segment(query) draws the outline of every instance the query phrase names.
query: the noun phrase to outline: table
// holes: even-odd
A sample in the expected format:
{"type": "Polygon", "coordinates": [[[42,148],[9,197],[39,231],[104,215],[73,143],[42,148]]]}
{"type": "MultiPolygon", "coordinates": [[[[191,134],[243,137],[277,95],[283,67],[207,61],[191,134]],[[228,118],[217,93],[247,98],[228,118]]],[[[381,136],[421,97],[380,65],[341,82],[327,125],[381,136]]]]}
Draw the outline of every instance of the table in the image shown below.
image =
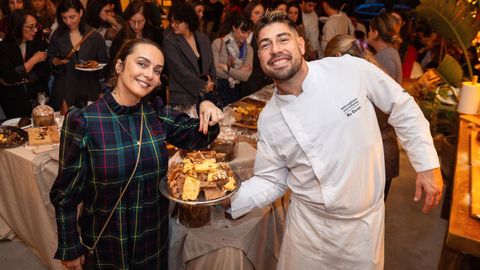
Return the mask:
{"type": "Polygon", "coordinates": [[[33,153],[32,150],[22,147],[8,149],[0,149],[0,215],[5,222],[24,243],[40,258],[41,262],[50,269],[64,269],[59,261],[53,259],[57,244],[57,237],[54,210],[49,199],[49,191],[57,173],[58,167],[58,162],[51,157],[49,152],[38,154],[33,153]]]}
{"type": "Polygon", "coordinates": [[[470,184],[471,167],[469,164],[469,148],[470,130],[469,125],[473,122],[480,126],[480,118],[476,116],[465,115],[460,117],[457,156],[453,186],[453,194],[449,226],[446,241],[446,245],[450,248],[476,256],[480,256],[480,220],[470,217],[470,184]]]}

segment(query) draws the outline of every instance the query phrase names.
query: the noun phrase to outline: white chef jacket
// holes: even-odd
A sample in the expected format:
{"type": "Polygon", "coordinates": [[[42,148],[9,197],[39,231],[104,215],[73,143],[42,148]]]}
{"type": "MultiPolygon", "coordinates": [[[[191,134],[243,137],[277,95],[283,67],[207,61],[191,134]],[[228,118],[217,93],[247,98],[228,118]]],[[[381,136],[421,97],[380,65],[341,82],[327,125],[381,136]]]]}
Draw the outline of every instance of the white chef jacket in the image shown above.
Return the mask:
{"type": "Polygon", "coordinates": [[[292,201],[288,211],[286,229],[278,269],[301,269],[324,269],[383,269],[383,249],[384,213],[383,196],[385,175],[382,140],[372,103],[389,115],[389,123],[394,127],[400,142],[406,151],[415,170],[419,172],[439,167],[438,159],[429,130],[429,124],[411,96],[392,79],[377,67],[362,59],[346,55],[341,57],[330,57],[308,63],[308,73],[302,85],[303,92],[298,96],[275,94],[260,115],[258,127],[259,141],[253,176],[250,180],[243,182],[241,188],[232,198],[232,217],[238,217],[257,207],[264,207],[283,195],[288,186],[292,191],[292,201]]]}

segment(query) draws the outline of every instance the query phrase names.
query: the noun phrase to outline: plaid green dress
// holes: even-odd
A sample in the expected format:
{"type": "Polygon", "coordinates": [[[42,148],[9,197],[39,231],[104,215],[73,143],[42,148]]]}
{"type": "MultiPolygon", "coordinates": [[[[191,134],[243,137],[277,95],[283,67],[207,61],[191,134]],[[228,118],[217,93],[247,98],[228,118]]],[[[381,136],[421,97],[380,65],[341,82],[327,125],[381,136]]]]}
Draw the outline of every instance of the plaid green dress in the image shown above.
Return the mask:
{"type": "MultiPolygon", "coordinates": [[[[80,234],[84,244],[92,246],[135,166],[138,148],[136,141],[140,137],[141,104],[130,107],[118,105],[110,92],[106,91],[105,96],[82,110],[76,109],[71,110],[66,117],[61,133],[60,164],[59,173],[49,195],[55,208],[58,233],[58,248],[54,258],[64,260],[72,260],[86,253],[86,248],[80,243],[80,234]],[[81,213],[77,223],[77,206],[83,202],[81,213]]],[[[215,139],[219,131],[218,125],[210,128],[207,135],[198,132],[199,120],[190,118],[185,114],[168,110],[158,97],[151,103],[143,102],[144,120],[142,151],[138,167],[135,175],[99,242],[92,256],[86,255],[85,269],[167,269],[168,235],[168,200],[159,193],[159,182],[166,174],[168,163],[168,153],[164,142],[168,142],[178,147],[188,149],[196,149],[204,147],[215,139]]]]}

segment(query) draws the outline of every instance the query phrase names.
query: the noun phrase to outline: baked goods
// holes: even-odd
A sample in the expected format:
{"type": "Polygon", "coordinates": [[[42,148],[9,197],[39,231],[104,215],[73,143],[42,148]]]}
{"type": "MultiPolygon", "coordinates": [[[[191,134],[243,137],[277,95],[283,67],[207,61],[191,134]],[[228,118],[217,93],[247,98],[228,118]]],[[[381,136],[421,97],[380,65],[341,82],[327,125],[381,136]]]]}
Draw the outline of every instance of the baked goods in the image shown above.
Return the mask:
{"type": "Polygon", "coordinates": [[[168,189],[173,197],[187,201],[196,201],[201,195],[202,190],[207,200],[220,198],[230,192],[235,190],[237,184],[232,170],[228,164],[222,161],[225,155],[219,155],[214,151],[197,151],[195,152],[187,153],[185,158],[181,162],[171,165],[167,174],[168,182],[168,189]]]}
{"type": "Polygon", "coordinates": [[[20,128],[25,127],[31,125],[31,119],[27,117],[22,117],[19,121],[17,125],[19,129],[20,128]]]}
{"type": "Polygon", "coordinates": [[[19,146],[23,144],[27,141],[27,136],[25,135],[25,131],[19,129],[15,127],[5,126],[1,126],[0,129],[0,148],[7,148],[19,146]]]}
{"type": "Polygon", "coordinates": [[[53,108],[47,105],[42,104],[44,105],[39,105],[35,107],[32,111],[32,114],[33,126],[36,127],[52,126],[55,125],[54,112],[53,108]]]}
{"type": "Polygon", "coordinates": [[[223,126],[220,128],[220,132],[216,139],[210,146],[210,150],[214,150],[218,153],[225,153],[225,160],[228,161],[232,160],[234,152],[235,152],[236,142],[237,137],[236,130],[229,126],[223,126]]]}
{"type": "Polygon", "coordinates": [[[97,61],[93,60],[89,60],[75,65],[76,68],[89,69],[94,69],[99,67],[99,63],[97,61]]]}
{"type": "Polygon", "coordinates": [[[259,115],[263,108],[262,107],[258,107],[252,104],[244,103],[242,103],[242,104],[235,107],[234,110],[236,114],[235,119],[236,117],[236,122],[235,124],[236,126],[254,129],[258,128],[257,127],[257,123],[259,115]]]}

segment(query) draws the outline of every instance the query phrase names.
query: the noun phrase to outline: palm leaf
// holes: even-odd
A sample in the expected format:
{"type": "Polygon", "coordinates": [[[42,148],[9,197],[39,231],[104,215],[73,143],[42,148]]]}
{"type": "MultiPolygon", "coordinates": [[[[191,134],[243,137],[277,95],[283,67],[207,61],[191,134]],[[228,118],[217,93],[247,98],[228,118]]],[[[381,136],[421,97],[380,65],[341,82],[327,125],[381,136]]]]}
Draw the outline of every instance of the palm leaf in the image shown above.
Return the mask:
{"type": "Polygon", "coordinates": [[[448,54],[447,55],[446,53],[444,57],[437,68],[437,70],[441,78],[446,82],[451,85],[459,87],[463,77],[463,70],[461,66],[457,61],[457,60],[448,54]]]}
{"type": "Polygon", "coordinates": [[[469,5],[466,1],[446,0],[422,0],[420,5],[416,8],[416,12],[422,17],[426,18],[429,24],[434,30],[438,34],[444,38],[457,42],[464,54],[469,71],[470,78],[473,74],[471,64],[467,56],[467,48],[471,46],[472,41],[480,29],[480,22],[474,19],[470,14],[469,5]]]}

